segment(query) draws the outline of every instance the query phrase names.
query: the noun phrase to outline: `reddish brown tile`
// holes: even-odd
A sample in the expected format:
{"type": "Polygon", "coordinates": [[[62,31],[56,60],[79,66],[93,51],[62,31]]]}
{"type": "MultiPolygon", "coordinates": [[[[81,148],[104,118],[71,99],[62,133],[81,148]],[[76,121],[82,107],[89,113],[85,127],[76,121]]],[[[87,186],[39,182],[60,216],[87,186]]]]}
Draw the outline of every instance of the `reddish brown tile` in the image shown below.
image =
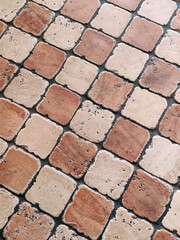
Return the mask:
{"type": "Polygon", "coordinates": [[[179,240],[179,238],[177,238],[170,233],[164,230],[158,230],[157,232],[156,230],[155,236],[154,234],[153,240],[179,240]]]}
{"type": "Polygon", "coordinates": [[[0,21],[0,36],[3,34],[7,27],[7,25],[3,22],[0,21]]]}
{"type": "Polygon", "coordinates": [[[130,11],[135,11],[138,6],[142,0],[132,0],[134,1],[130,0],[107,0],[107,2],[113,3],[118,6],[126,9],[130,11]]]}
{"type": "Polygon", "coordinates": [[[179,9],[176,14],[176,15],[172,20],[171,24],[171,28],[176,30],[180,31],[180,9],[179,9]]]}

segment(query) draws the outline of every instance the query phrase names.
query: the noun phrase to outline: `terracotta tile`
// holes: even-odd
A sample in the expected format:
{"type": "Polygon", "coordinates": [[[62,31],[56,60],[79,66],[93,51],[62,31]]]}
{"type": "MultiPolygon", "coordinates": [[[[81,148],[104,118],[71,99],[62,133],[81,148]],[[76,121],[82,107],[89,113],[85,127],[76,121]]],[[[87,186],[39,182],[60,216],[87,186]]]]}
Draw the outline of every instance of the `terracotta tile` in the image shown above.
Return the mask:
{"type": "Polygon", "coordinates": [[[6,29],[7,27],[7,26],[4,22],[0,21],[0,38],[6,29]]]}
{"type": "Polygon", "coordinates": [[[46,95],[37,107],[37,111],[43,115],[48,115],[48,116],[51,120],[55,121],[60,124],[64,125],[68,124],[68,123],[76,111],[79,106],[81,102],[81,98],[76,94],[58,85],[52,84],[54,85],[51,85],[46,94],[46,95]]]}
{"type": "Polygon", "coordinates": [[[128,100],[124,109],[122,112],[122,115],[131,119],[150,129],[154,129],[157,126],[159,119],[166,108],[167,107],[167,103],[165,98],[163,98],[156,94],[152,93],[145,89],[142,89],[138,87],[136,87],[130,98],[128,100]]]}
{"type": "Polygon", "coordinates": [[[137,170],[131,181],[131,182],[123,196],[122,202],[124,207],[128,209],[133,211],[136,214],[142,217],[144,217],[153,222],[156,222],[162,215],[163,214],[170,199],[170,196],[172,192],[172,187],[169,185],[160,181],[158,178],[153,177],[141,170],[137,170]]]}
{"type": "Polygon", "coordinates": [[[180,87],[176,92],[174,98],[179,104],[180,102],[180,87]]]}
{"type": "Polygon", "coordinates": [[[56,11],[60,9],[64,4],[64,2],[67,0],[32,0],[35,2],[45,6],[54,11],[56,11]]]}
{"type": "Polygon", "coordinates": [[[75,133],[84,138],[90,141],[98,143],[104,140],[106,134],[110,128],[114,119],[114,114],[107,110],[105,110],[94,104],[90,101],[87,101],[83,102],[82,107],[78,110],[73,118],[70,123],[70,127],[75,133]]]}
{"type": "Polygon", "coordinates": [[[4,138],[4,139],[9,141],[13,139],[25,122],[29,115],[29,113],[27,110],[12,102],[3,98],[0,98],[0,137],[4,138]]]}
{"type": "Polygon", "coordinates": [[[103,32],[113,36],[117,38],[120,37],[120,36],[128,24],[131,18],[131,14],[128,12],[111,4],[105,3],[101,6],[97,16],[92,20],[91,25],[93,27],[97,29],[102,29],[103,32]]]}
{"type": "Polygon", "coordinates": [[[38,204],[40,208],[41,209],[55,217],[57,217],[60,215],[72,194],[76,187],[76,182],[71,178],[53,168],[46,165],[41,170],[36,179],[36,181],[30,189],[26,194],[25,196],[27,200],[31,202],[33,204],[38,204]]]}
{"type": "Polygon", "coordinates": [[[19,133],[16,139],[16,144],[24,147],[30,152],[44,159],[48,156],[54,147],[57,141],[57,140],[62,133],[63,130],[62,127],[43,117],[38,114],[32,114],[30,119],[26,122],[25,128],[22,129],[19,133]]]}
{"type": "Polygon", "coordinates": [[[27,4],[18,15],[15,19],[14,21],[14,25],[19,28],[20,28],[25,31],[31,33],[36,36],[40,36],[45,30],[52,20],[55,14],[51,11],[43,7],[32,2],[28,2],[27,4]]]}
{"type": "Polygon", "coordinates": [[[82,56],[86,59],[98,65],[102,65],[108,57],[115,45],[115,41],[111,38],[95,30],[88,28],[84,33],[79,44],[75,47],[74,52],[76,54],[80,56],[82,56]]]}
{"type": "Polygon", "coordinates": [[[61,14],[65,15],[73,19],[82,23],[88,23],[91,19],[95,13],[96,11],[100,6],[100,1],[98,0],[67,0],[64,6],[61,11],[61,14]]]}
{"type": "Polygon", "coordinates": [[[5,239],[21,239],[23,240],[28,239],[35,240],[39,239],[43,240],[47,240],[50,235],[53,228],[55,224],[53,219],[47,215],[40,212],[35,208],[33,207],[28,203],[24,202],[20,204],[18,212],[12,216],[10,220],[4,230],[3,235],[5,239]]]}
{"type": "Polygon", "coordinates": [[[180,83],[180,69],[175,66],[164,61],[160,59],[153,57],[149,63],[139,82],[141,86],[145,87],[156,93],[158,93],[166,97],[170,97],[176,89],[178,84],[180,83]]]}
{"type": "Polygon", "coordinates": [[[106,151],[102,150],[100,151],[99,151],[95,159],[95,162],[90,167],[84,179],[85,183],[92,188],[96,188],[99,192],[105,195],[106,194],[110,197],[115,200],[119,199],[123,192],[125,187],[127,184],[133,173],[134,167],[130,164],[125,161],[115,157],[114,155],[106,151]]]}
{"type": "Polygon", "coordinates": [[[71,225],[72,227],[77,229],[77,231],[82,232],[86,235],[90,237],[92,239],[96,239],[99,237],[103,230],[107,222],[111,212],[113,210],[114,204],[112,201],[106,199],[106,198],[99,194],[86,187],[85,185],[81,185],[78,190],[73,197],[73,201],[68,206],[63,217],[63,221],[67,224],[71,225]]]}
{"type": "Polygon", "coordinates": [[[51,155],[49,159],[50,164],[57,168],[60,168],[64,173],[69,174],[78,179],[82,177],[85,173],[86,172],[89,165],[96,154],[97,150],[97,147],[93,144],[78,137],[74,134],[70,132],[66,132],[62,137],[60,142],[56,148],[54,150],[51,155]]]}
{"type": "Polygon", "coordinates": [[[130,11],[135,11],[138,6],[142,0],[132,0],[134,1],[130,0],[107,0],[107,2],[113,3],[118,6],[126,9],[130,11]]]}
{"type": "Polygon", "coordinates": [[[138,12],[138,14],[155,22],[164,25],[168,24],[168,23],[170,19],[177,7],[177,4],[174,2],[170,0],[161,0],[157,1],[151,0],[145,0],[142,4],[140,9],[138,12]]]}
{"type": "Polygon", "coordinates": [[[0,163],[0,184],[1,184],[13,192],[17,194],[23,194],[34,177],[39,170],[40,168],[40,162],[36,157],[35,159],[32,155],[28,154],[19,148],[14,147],[13,145],[7,152],[0,163]]]}
{"type": "Polygon", "coordinates": [[[7,142],[0,138],[0,156],[2,156],[5,152],[8,146],[7,142]]]}
{"type": "Polygon", "coordinates": [[[136,162],[140,156],[140,155],[148,141],[149,141],[150,136],[148,131],[141,127],[129,121],[119,117],[114,126],[110,132],[105,143],[104,144],[104,148],[105,148],[111,151],[121,157],[131,162],[136,162]]]}
{"type": "Polygon", "coordinates": [[[121,207],[117,209],[115,218],[111,219],[106,229],[102,239],[105,240],[117,239],[120,240],[130,240],[134,239],[141,240],[150,240],[153,232],[153,226],[149,223],[146,221],[139,218],[133,214],[128,212],[127,210],[121,207]]]}
{"type": "Polygon", "coordinates": [[[129,80],[134,82],[136,80],[143,69],[145,64],[149,58],[149,55],[135,48],[123,43],[119,43],[121,44],[118,44],[113,53],[113,54],[108,60],[105,66],[105,68],[113,72],[118,74],[118,75],[128,79],[129,80]]]}
{"type": "Polygon", "coordinates": [[[46,31],[44,35],[44,40],[49,43],[62,49],[66,50],[70,50],[74,47],[76,43],[79,39],[84,29],[83,25],[79,23],[71,21],[70,20],[69,18],[66,18],[60,15],[56,17],[55,22],[52,23],[46,31]]]}
{"type": "Polygon", "coordinates": [[[118,77],[109,72],[102,72],[99,76],[99,77],[95,82],[91,90],[89,91],[88,96],[91,99],[104,107],[116,112],[119,111],[126,100],[131,91],[133,87],[133,84],[131,84],[118,77]]]}
{"type": "Polygon", "coordinates": [[[29,69],[31,70],[35,70],[35,72],[44,77],[48,79],[52,79],[57,73],[62,66],[66,58],[66,54],[62,51],[46,43],[42,42],[41,42],[37,44],[29,58],[25,61],[24,66],[29,69]]]}
{"type": "Polygon", "coordinates": [[[180,31],[180,9],[178,9],[177,13],[176,11],[176,16],[172,19],[171,24],[171,28],[176,30],[180,31]]]}
{"type": "Polygon", "coordinates": [[[8,59],[12,60],[17,63],[21,63],[29,54],[30,52],[34,47],[37,41],[37,39],[28,34],[21,31],[13,27],[9,27],[9,28],[5,33],[0,40],[0,54],[4,57],[8,59]]]}
{"type": "Polygon", "coordinates": [[[161,122],[160,123],[159,127],[159,131],[161,135],[167,137],[176,142],[180,144],[180,105],[176,104],[173,104],[172,106],[168,108],[161,122]]]}
{"type": "Polygon", "coordinates": [[[179,238],[177,238],[170,233],[164,230],[157,230],[153,238],[153,240],[179,240],[179,238]]]}
{"type": "Polygon", "coordinates": [[[4,93],[5,97],[6,97],[13,100],[13,101],[23,105],[29,108],[32,108],[40,99],[48,85],[48,82],[42,79],[42,78],[35,74],[33,74],[29,71],[23,68],[22,67],[19,74],[12,81],[9,86],[5,89],[4,93]]]}

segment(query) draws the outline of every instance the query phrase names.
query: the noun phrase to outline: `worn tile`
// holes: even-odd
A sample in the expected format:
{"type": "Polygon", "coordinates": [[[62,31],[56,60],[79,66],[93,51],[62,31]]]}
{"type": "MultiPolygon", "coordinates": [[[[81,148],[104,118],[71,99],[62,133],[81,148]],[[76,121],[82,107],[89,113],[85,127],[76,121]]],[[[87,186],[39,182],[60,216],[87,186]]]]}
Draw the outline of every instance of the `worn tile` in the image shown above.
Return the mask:
{"type": "Polygon", "coordinates": [[[174,29],[180,31],[180,9],[178,9],[176,13],[176,16],[174,16],[171,22],[171,25],[170,25],[172,29],[174,29]]]}
{"type": "Polygon", "coordinates": [[[123,192],[125,187],[133,173],[134,167],[130,164],[125,161],[115,157],[114,155],[106,151],[102,150],[100,151],[99,151],[95,159],[95,162],[90,167],[84,179],[85,183],[92,188],[96,188],[99,192],[105,195],[106,194],[110,197],[115,200],[119,199],[123,192]]]}
{"type": "Polygon", "coordinates": [[[175,66],[164,61],[160,59],[153,57],[148,64],[148,65],[139,82],[141,86],[147,88],[156,93],[158,93],[166,97],[170,97],[176,89],[178,84],[180,83],[180,69],[175,66]]]}
{"type": "Polygon", "coordinates": [[[10,217],[13,213],[16,206],[18,205],[19,201],[18,197],[15,196],[8,191],[3,188],[0,188],[0,229],[2,229],[8,221],[8,217],[10,217]]]}
{"type": "Polygon", "coordinates": [[[19,239],[26,240],[24,239],[38,240],[36,239],[46,240],[48,239],[55,224],[53,219],[47,215],[40,212],[35,208],[30,205],[30,204],[26,202],[22,202],[19,207],[18,212],[13,215],[3,231],[3,235],[5,239],[19,239]]]}
{"type": "Polygon", "coordinates": [[[108,60],[105,66],[105,68],[113,72],[118,74],[118,75],[128,79],[129,80],[134,82],[136,80],[143,69],[145,64],[149,58],[149,55],[135,48],[123,43],[119,43],[121,44],[118,44],[113,53],[113,54],[108,60]]]}
{"type": "Polygon", "coordinates": [[[32,0],[37,3],[45,6],[54,11],[56,11],[60,9],[64,4],[64,2],[67,0],[32,0]]]}
{"type": "Polygon", "coordinates": [[[128,24],[131,18],[131,14],[129,12],[122,9],[114,6],[114,5],[106,3],[104,3],[101,7],[99,11],[97,16],[95,17],[91,23],[91,26],[97,29],[102,29],[103,32],[113,36],[116,38],[120,37],[120,36],[128,24]]]}
{"type": "Polygon", "coordinates": [[[92,88],[88,93],[88,97],[94,101],[98,104],[102,105],[104,107],[116,112],[120,110],[122,105],[123,105],[131,91],[133,87],[133,84],[131,84],[116,76],[109,72],[102,72],[99,76],[99,77],[95,82],[92,88]]]}
{"type": "Polygon", "coordinates": [[[157,126],[159,119],[166,108],[167,107],[167,103],[165,99],[161,97],[156,94],[152,93],[145,89],[142,89],[138,87],[136,87],[130,98],[128,100],[124,109],[122,112],[122,115],[131,119],[150,129],[154,129],[157,126]]]}
{"type": "Polygon", "coordinates": [[[98,0],[67,0],[64,6],[61,11],[61,14],[65,15],[75,20],[85,24],[89,22],[95,13],[96,11],[100,6],[100,1],[98,0]]]}
{"type": "Polygon", "coordinates": [[[6,99],[2,98],[0,98],[0,137],[1,137],[8,141],[12,140],[19,131],[22,126],[27,119],[29,115],[29,112],[25,109],[14,103],[6,99]]]}
{"type": "Polygon", "coordinates": [[[159,131],[161,135],[167,137],[176,142],[180,144],[180,105],[178,104],[173,104],[172,106],[168,108],[161,122],[160,123],[159,127],[159,131]]]}
{"type": "Polygon", "coordinates": [[[67,60],[62,70],[57,76],[55,80],[62,85],[67,85],[68,88],[82,95],[85,94],[85,93],[92,83],[97,75],[99,70],[96,66],[84,60],[77,57],[71,56],[67,59],[67,60]]]}
{"type": "Polygon", "coordinates": [[[70,50],[73,48],[80,37],[84,28],[82,24],[76,22],[70,21],[71,20],[60,15],[56,17],[55,22],[52,23],[46,31],[44,35],[44,40],[49,43],[62,49],[66,50],[70,50]]]}
{"type": "Polygon", "coordinates": [[[21,31],[13,27],[9,27],[9,28],[5,33],[0,40],[0,54],[4,57],[8,59],[12,60],[17,63],[21,63],[29,54],[30,52],[34,47],[37,41],[37,39],[28,34],[21,31]]]}
{"type": "Polygon", "coordinates": [[[0,163],[0,184],[4,186],[13,192],[17,194],[23,194],[34,177],[39,170],[40,168],[40,161],[36,158],[29,154],[28,154],[19,148],[17,148],[13,146],[9,148],[7,152],[4,156],[0,163]]]}
{"type": "Polygon", "coordinates": [[[49,118],[54,121],[62,125],[67,125],[76,111],[79,106],[81,102],[81,98],[76,94],[67,89],[62,87],[58,85],[52,84],[54,85],[51,85],[42,101],[41,101],[37,107],[37,111],[43,115],[48,115],[49,118]]]}
{"type": "Polygon", "coordinates": [[[170,233],[164,230],[157,230],[153,238],[153,240],[179,240],[179,238],[177,238],[170,233]]]}
{"type": "Polygon", "coordinates": [[[4,22],[0,21],[0,38],[6,29],[7,27],[7,26],[4,22]]]}
{"type": "Polygon", "coordinates": [[[5,90],[4,93],[5,97],[6,97],[13,100],[13,101],[23,105],[26,107],[31,108],[39,101],[41,97],[44,93],[48,85],[48,82],[42,79],[42,78],[35,74],[33,74],[29,71],[23,68],[21,68],[20,72],[12,81],[9,85],[5,90]]]}
{"type": "Polygon", "coordinates": [[[124,194],[123,196],[122,203],[124,207],[132,211],[139,216],[144,217],[153,222],[155,222],[161,217],[165,210],[168,203],[169,202],[172,191],[172,187],[169,185],[160,181],[158,178],[153,177],[141,170],[137,170],[132,179],[128,188],[124,194]]]}
{"type": "Polygon", "coordinates": [[[110,240],[114,239],[123,240],[150,240],[153,233],[153,226],[149,223],[146,221],[139,218],[125,209],[121,207],[117,209],[115,217],[111,219],[103,235],[102,239],[105,240],[110,240]]]}
{"type": "Polygon", "coordinates": [[[85,101],[83,102],[82,107],[78,110],[73,118],[70,123],[70,127],[75,133],[84,138],[90,141],[98,143],[104,140],[106,134],[110,128],[114,119],[114,114],[107,110],[105,110],[94,104],[90,101],[85,101]]]}
{"type": "Polygon", "coordinates": [[[138,17],[136,16],[131,23],[127,29],[124,36],[123,36],[122,40],[138,48],[147,52],[151,52],[154,48],[156,44],[162,35],[163,33],[163,28],[160,26],[154,23],[143,18],[138,17]]]}
{"type": "Polygon", "coordinates": [[[174,98],[179,104],[180,102],[180,87],[176,92],[174,98]]]}
{"type": "Polygon", "coordinates": [[[50,153],[54,147],[57,141],[57,140],[62,133],[63,130],[62,127],[43,117],[42,117],[38,114],[32,114],[30,119],[26,122],[25,128],[22,129],[19,133],[16,139],[16,144],[25,147],[29,152],[33,153],[43,159],[45,159],[50,153]]]}
{"type": "Polygon", "coordinates": [[[136,162],[140,156],[141,153],[148,142],[150,137],[150,136],[149,132],[145,129],[129,121],[119,117],[109,134],[106,141],[103,146],[107,149],[111,151],[121,157],[131,162],[136,162]]]}
{"type": "Polygon", "coordinates": [[[0,138],[0,156],[2,156],[5,152],[8,146],[7,142],[0,138]]]}
{"type": "Polygon", "coordinates": [[[92,239],[96,239],[99,237],[103,230],[114,207],[114,203],[101,195],[93,191],[84,185],[81,185],[78,190],[73,197],[73,201],[68,206],[64,213],[63,220],[65,223],[70,225],[74,228],[79,232],[83,232],[84,234],[88,236],[92,239]]]}
{"type": "Polygon", "coordinates": [[[74,52],[76,54],[80,56],[82,56],[86,59],[98,65],[102,65],[108,57],[115,45],[115,41],[111,38],[95,30],[88,28],[84,33],[79,44],[75,47],[74,52]]]}
{"type": "Polygon", "coordinates": [[[25,196],[27,200],[33,204],[38,204],[40,208],[41,209],[55,217],[57,217],[60,215],[72,194],[76,187],[76,182],[71,178],[53,168],[46,165],[41,170],[36,179],[36,181],[33,185],[28,191],[25,196]]]}
{"type": "Polygon", "coordinates": [[[87,141],[85,141],[74,134],[70,132],[66,132],[62,137],[59,144],[58,145],[53,151],[49,159],[50,164],[57,168],[60,168],[64,173],[69,174],[78,179],[82,177],[85,173],[92,160],[96,154],[97,150],[97,147],[93,144],[87,141]]]}
{"type": "Polygon", "coordinates": [[[106,1],[114,4],[118,6],[126,9],[130,11],[135,11],[138,6],[142,0],[132,0],[134,1],[130,0],[108,0],[106,1]]]}

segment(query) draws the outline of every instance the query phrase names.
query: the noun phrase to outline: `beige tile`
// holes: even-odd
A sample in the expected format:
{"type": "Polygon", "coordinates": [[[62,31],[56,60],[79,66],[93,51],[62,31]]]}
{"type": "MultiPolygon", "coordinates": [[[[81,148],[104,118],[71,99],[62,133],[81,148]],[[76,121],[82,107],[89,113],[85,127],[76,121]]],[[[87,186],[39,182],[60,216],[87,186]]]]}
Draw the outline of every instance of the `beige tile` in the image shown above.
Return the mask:
{"type": "Polygon", "coordinates": [[[8,146],[7,142],[0,138],[0,156],[2,156],[6,150],[8,146]]]}
{"type": "Polygon", "coordinates": [[[174,99],[179,103],[180,103],[180,88],[176,91],[174,99]]]}
{"type": "Polygon", "coordinates": [[[54,11],[56,11],[60,9],[63,5],[66,0],[32,0],[35,2],[39,4],[41,4],[53,10],[54,11]]]}

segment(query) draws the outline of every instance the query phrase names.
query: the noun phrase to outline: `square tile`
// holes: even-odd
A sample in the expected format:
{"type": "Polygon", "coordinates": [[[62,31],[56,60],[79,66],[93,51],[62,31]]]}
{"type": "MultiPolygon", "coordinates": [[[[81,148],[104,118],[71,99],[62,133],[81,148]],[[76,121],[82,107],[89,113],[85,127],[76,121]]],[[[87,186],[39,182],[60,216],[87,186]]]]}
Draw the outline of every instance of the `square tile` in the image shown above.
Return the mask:
{"type": "Polygon", "coordinates": [[[171,25],[170,25],[172,29],[180,31],[180,9],[178,9],[176,13],[176,16],[174,16],[171,22],[171,25]]]}
{"type": "Polygon", "coordinates": [[[124,8],[130,11],[135,11],[138,6],[142,0],[132,0],[134,1],[130,0],[108,0],[106,1],[114,4],[122,8],[124,8]]]}
{"type": "Polygon", "coordinates": [[[153,240],[164,240],[162,239],[169,240],[179,240],[179,238],[177,238],[170,233],[164,230],[157,230],[153,238],[153,240]]]}
{"type": "Polygon", "coordinates": [[[8,147],[8,146],[7,142],[0,138],[0,156],[2,156],[5,152],[8,147]]]}
{"type": "Polygon", "coordinates": [[[4,22],[0,21],[0,38],[6,29],[7,27],[7,26],[4,22]]]}
{"type": "Polygon", "coordinates": [[[37,3],[45,6],[54,11],[56,11],[60,9],[64,4],[64,2],[67,0],[32,0],[37,3]]]}

